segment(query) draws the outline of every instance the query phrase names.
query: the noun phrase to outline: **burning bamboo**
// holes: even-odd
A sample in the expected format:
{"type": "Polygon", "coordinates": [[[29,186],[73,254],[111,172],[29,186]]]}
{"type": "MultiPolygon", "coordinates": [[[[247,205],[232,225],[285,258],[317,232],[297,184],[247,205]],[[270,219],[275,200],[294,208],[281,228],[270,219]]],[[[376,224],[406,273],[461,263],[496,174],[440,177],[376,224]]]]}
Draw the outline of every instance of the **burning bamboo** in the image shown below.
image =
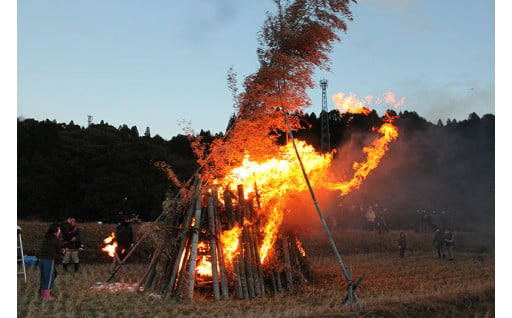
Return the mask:
{"type": "Polygon", "coordinates": [[[177,239],[180,243],[180,245],[175,256],[171,273],[169,283],[168,281],[167,293],[170,297],[173,295],[178,272],[180,268],[180,264],[182,260],[183,255],[185,246],[187,241],[187,234],[192,220],[192,216],[194,209],[194,204],[196,200],[199,200],[200,194],[200,190],[201,180],[199,177],[194,183],[194,189],[192,193],[190,206],[185,216],[182,229],[179,233],[177,239]]]}
{"type": "Polygon", "coordinates": [[[194,291],[195,274],[197,257],[197,247],[198,243],[202,212],[202,204],[201,195],[199,195],[196,200],[195,215],[195,220],[193,228],[192,237],[192,242],[189,261],[188,273],[187,280],[188,278],[187,287],[185,293],[185,297],[190,300],[192,300],[194,291]]]}
{"type": "Polygon", "coordinates": [[[214,209],[214,213],[215,231],[214,235],[216,238],[216,244],[218,256],[220,273],[220,277],[222,296],[223,300],[228,300],[229,298],[228,284],[225,265],[222,243],[220,242],[219,235],[222,231],[222,228],[220,220],[218,201],[218,197],[217,190],[213,189],[212,193],[214,209]]]}
{"type": "MultiPolygon", "coordinates": [[[[256,269],[255,271],[257,275],[258,279],[259,287],[261,296],[265,295],[264,279],[260,255],[258,245],[259,239],[257,227],[259,224],[256,219],[254,210],[252,205],[249,206],[251,213],[251,223],[253,223],[251,230],[252,230],[252,238],[251,242],[253,247],[252,249],[254,253],[254,257],[253,258],[255,262],[256,269]]],[[[258,202],[258,208],[260,205],[259,200],[258,202]]]]}
{"type": "Polygon", "coordinates": [[[250,219],[246,224],[247,204],[244,192],[243,185],[238,185],[238,194],[239,200],[238,204],[240,213],[239,215],[240,219],[240,224],[243,224],[242,231],[242,244],[243,259],[246,279],[249,298],[255,298],[255,290],[254,283],[253,270],[251,262],[251,252],[250,250],[251,246],[250,242],[248,224],[250,224],[250,219]]]}
{"type": "Polygon", "coordinates": [[[217,270],[217,254],[216,245],[217,247],[216,240],[216,230],[214,218],[214,212],[213,199],[211,196],[207,198],[208,210],[208,222],[210,233],[210,250],[211,260],[212,274],[213,286],[214,300],[220,300],[219,277],[217,270]]]}

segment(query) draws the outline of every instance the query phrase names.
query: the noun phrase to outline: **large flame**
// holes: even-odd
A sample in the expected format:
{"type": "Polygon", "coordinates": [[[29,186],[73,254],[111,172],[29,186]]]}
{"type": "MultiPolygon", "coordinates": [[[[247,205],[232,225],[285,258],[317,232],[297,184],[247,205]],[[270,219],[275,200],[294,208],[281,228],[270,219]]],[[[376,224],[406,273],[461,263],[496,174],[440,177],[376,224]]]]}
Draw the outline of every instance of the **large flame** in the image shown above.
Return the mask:
{"type": "Polygon", "coordinates": [[[390,142],[398,137],[398,131],[397,127],[393,125],[390,118],[390,121],[383,124],[378,130],[381,135],[382,136],[373,142],[371,147],[364,147],[363,152],[367,154],[367,160],[361,163],[355,162],[353,165],[354,175],[351,180],[343,182],[326,182],[325,187],[330,190],[340,190],[342,196],[347,195],[351,190],[360,186],[369,173],[377,167],[388,148],[389,141],[390,142]]]}
{"type": "MultiPolygon", "coordinates": [[[[243,185],[246,198],[251,194],[258,196],[260,205],[259,214],[263,216],[264,225],[261,231],[263,238],[259,245],[261,263],[268,259],[277,238],[278,233],[284,219],[286,198],[292,195],[306,192],[308,188],[296,156],[294,145],[290,142],[280,148],[280,154],[269,160],[260,160],[252,154],[247,154],[240,166],[233,169],[222,180],[216,180],[216,183],[229,187],[232,192],[237,192],[237,185],[243,185]]],[[[358,188],[366,178],[378,165],[388,149],[388,144],[398,137],[398,128],[392,124],[394,119],[387,115],[381,127],[375,129],[377,136],[370,146],[365,147],[361,150],[366,154],[366,161],[352,163],[353,175],[349,180],[330,180],[329,170],[332,164],[333,153],[319,153],[310,145],[303,141],[296,140],[296,146],[307,175],[313,188],[320,188],[339,192],[340,196],[345,196],[353,190],[358,188]]],[[[339,93],[332,96],[337,108],[344,112],[368,114],[370,110],[365,106],[373,101],[373,97],[367,96],[364,101],[358,101],[355,95],[351,93],[348,97],[343,93],[339,93]]],[[[242,230],[238,224],[229,231],[223,231],[221,238],[227,262],[231,263],[236,254],[242,230]]],[[[389,92],[382,98],[378,98],[377,103],[383,100],[388,104],[396,106],[404,102],[404,98],[397,102],[393,93],[389,92]]],[[[302,245],[297,240],[297,245],[303,254],[302,245]]]]}

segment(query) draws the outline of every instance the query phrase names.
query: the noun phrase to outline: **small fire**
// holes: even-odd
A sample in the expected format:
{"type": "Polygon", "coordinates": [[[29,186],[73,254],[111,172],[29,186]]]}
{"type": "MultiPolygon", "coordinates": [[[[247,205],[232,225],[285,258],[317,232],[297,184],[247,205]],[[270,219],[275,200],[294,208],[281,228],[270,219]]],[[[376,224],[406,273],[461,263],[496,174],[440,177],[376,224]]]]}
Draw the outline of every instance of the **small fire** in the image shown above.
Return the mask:
{"type": "Polygon", "coordinates": [[[195,270],[198,275],[203,276],[211,277],[212,275],[212,263],[206,259],[206,255],[204,255],[201,260],[200,260],[198,265],[197,265],[195,270]]]}
{"type": "Polygon", "coordinates": [[[232,261],[236,254],[238,248],[239,242],[239,238],[242,232],[242,228],[236,223],[235,226],[230,230],[223,231],[220,236],[220,240],[222,244],[223,248],[224,257],[228,263],[232,263],[232,261]]]}
{"type": "Polygon", "coordinates": [[[107,244],[106,246],[102,248],[102,251],[107,252],[110,257],[114,257],[115,255],[115,251],[117,247],[117,243],[118,242],[114,241],[115,237],[115,233],[113,231],[110,236],[104,239],[104,243],[107,244]]]}
{"type": "Polygon", "coordinates": [[[305,251],[302,246],[302,243],[298,240],[300,239],[296,238],[296,244],[299,251],[302,255],[303,256],[305,257],[306,255],[305,251]]]}

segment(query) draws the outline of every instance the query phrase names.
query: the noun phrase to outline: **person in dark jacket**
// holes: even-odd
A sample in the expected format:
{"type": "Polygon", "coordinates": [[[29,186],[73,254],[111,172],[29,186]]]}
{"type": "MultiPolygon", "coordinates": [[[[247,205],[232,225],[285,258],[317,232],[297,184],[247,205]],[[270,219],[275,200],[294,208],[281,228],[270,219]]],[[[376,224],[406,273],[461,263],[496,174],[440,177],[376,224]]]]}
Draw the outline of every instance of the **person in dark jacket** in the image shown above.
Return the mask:
{"type": "Polygon", "coordinates": [[[444,236],[440,229],[438,227],[435,232],[434,239],[433,241],[435,245],[437,250],[438,256],[440,258],[442,257],[444,260],[445,256],[443,247],[445,243],[444,240],[444,236]]]}
{"type": "Polygon", "coordinates": [[[129,219],[125,218],[120,223],[115,229],[115,235],[116,241],[118,245],[116,248],[116,252],[120,260],[122,261],[128,252],[131,247],[133,243],[133,230],[129,219]]]}
{"type": "Polygon", "coordinates": [[[50,295],[50,293],[54,286],[54,282],[56,274],[55,263],[57,255],[64,253],[59,240],[60,228],[57,224],[52,224],[47,230],[41,246],[39,258],[40,280],[40,284],[41,298],[44,300],[55,300],[56,298],[50,295]]]}
{"type": "Polygon", "coordinates": [[[79,270],[79,256],[78,254],[81,247],[81,243],[80,230],[76,224],[75,218],[68,218],[61,226],[62,235],[64,243],[65,253],[62,261],[63,268],[67,273],[69,264],[72,260],[74,266],[75,273],[79,270]]]}
{"type": "Polygon", "coordinates": [[[398,242],[400,253],[400,257],[403,258],[404,256],[405,251],[407,246],[407,241],[406,236],[404,232],[402,232],[400,233],[400,237],[398,241],[398,242]]]}

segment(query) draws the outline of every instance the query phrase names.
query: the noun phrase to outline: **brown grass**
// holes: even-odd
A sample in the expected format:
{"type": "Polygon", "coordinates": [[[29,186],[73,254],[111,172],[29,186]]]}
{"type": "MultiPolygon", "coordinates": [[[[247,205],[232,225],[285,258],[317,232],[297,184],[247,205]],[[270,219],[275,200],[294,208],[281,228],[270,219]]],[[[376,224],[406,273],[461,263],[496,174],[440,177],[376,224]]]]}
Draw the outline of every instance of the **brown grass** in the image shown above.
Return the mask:
{"type": "MultiPolygon", "coordinates": [[[[454,261],[440,260],[432,252],[430,235],[414,237],[412,232],[409,237],[414,243],[404,259],[399,258],[394,236],[399,234],[394,232],[384,235],[352,232],[350,239],[337,236],[336,241],[346,267],[352,266],[355,279],[364,273],[365,277],[357,291],[365,310],[360,313],[355,306],[341,305],[347,287],[338,264],[321,235],[303,242],[311,257],[314,279],[292,292],[246,301],[235,300],[214,302],[208,292],[196,293],[193,303],[178,302],[173,299],[161,299],[142,293],[126,291],[112,292],[90,288],[98,282],[104,282],[111,272],[109,260],[83,263],[80,273],[64,273],[60,269],[54,292],[59,299],[52,303],[41,302],[37,293],[39,286],[39,272],[37,268],[29,270],[27,283],[19,275],[17,287],[17,305],[18,317],[259,317],[493,317],[495,313],[494,306],[495,269],[493,252],[475,253],[467,242],[468,251],[456,249],[454,261]],[[382,252],[344,253],[344,244],[351,240],[360,248],[367,246],[371,249],[378,247],[382,252]],[[357,243],[363,236],[364,242],[357,243]]],[[[148,263],[133,261],[124,266],[115,276],[114,282],[137,283],[148,263]]],[[[105,224],[105,229],[97,230],[99,236],[110,233],[105,224]]],[[[29,236],[28,224],[23,224],[24,237],[29,236]]],[[[97,226],[91,225],[91,231],[97,226]]],[[[89,228],[84,225],[84,231],[89,228]]]]}

